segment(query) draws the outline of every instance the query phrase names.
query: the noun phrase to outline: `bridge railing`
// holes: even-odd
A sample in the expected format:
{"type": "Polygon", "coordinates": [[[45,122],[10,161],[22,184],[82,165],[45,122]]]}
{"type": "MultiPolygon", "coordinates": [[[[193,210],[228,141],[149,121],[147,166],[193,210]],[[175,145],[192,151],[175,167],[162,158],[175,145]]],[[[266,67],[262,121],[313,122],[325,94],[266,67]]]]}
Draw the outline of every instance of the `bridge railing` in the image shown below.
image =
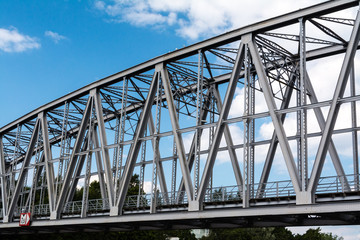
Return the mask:
{"type": "Polygon", "coordinates": [[[15,206],[14,213],[15,218],[16,217],[20,217],[20,215],[22,212],[26,212],[26,208],[25,208],[18,206],[16,208],[15,206]]]}
{"type": "Polygon", "coordinates": [[[210,202],[219,202],[234,201],[238,201],[242,199],[242,193],[243,192],[239,191],[239,187],[235,185],[236,186],[230,186],[220,187],[209,189],[207,190],[204,201],[209,203],[210,202]]]}
{"type": "MultiPolygon", "coordinates": [[[[108,211],[110,208],[108,199],[90,199],[92,200],[88,200],[88,210],[87,208],[88,213],[101,212],[108,211]]],[[[65,205],[63,213],[66,214],[77,214],[81,212],[82,206],[82,201],[72,201],[74,202],[69,202],[65,204],[65,205]]]]}
{"type": "Polygon", "coordinates": [[[33,214],[37,216],[47,216],[51,213],[50,212],[49,204],[42,204],[40,205],[35,205],[34,208],[33,214]]]}
{"type": "Polygon", "coordinates": [[[137,195],[127,196],[125,200],[124,207],[125,208],[132,208],[130,209],[137,208],[145,208],[149,206],[151,201],[151,194],[145,194],[143,195],[137,195]]]}
{"type": "Polygon", "coordinates": [[[159,206],[180,205],[184,205],[188,204],[188,201],[187,196],[185,191],[176,191],[178,192],[159,193],[158,193],[157,197],[157,201],[156,205],[159,206]]]}
{"type": "MultiPolygon", "coordinates": [[[[276,182],[269,182],[263,185],[259,184],[254,184],[254,189],[250,185],[251,198],[256,198],[256,194],[260,189],[264,189],[258,198],[274,198],[295,196],[296,195],[292,185],[292,181],[278,181],[276,182]],[[265,188],[261,188],[262,185],[265,188]]],[[[227,186],[208,189],[205,198],[204,202],[217,202],[236,201],[240,201],[242,198],[242,186],[233,185],[235,186],[227,186]]]]}
{"type": "MultiPolygon", "coordinates": [[[[344,176],[339,176],[321,177],[317,189],[316,194],[339,193],[359,191],[360,187],[359,181],[360,175],[348,175],[344,176]],[[345,182],[348,187],[345,187],[345,182]]],[[[292,183],[289,179],[289,181],[283,181],[269,182],[263,185],[255,184],[253,188],[250,185],[251,198],[274,198],[296,196],[292,183]]],[[[240,202],[242,199],[242,186],[238,186],[226,186],[207,189],[204,201],[206,203],[229,202],[240,202]]],[[[157,198],[156,206],[178,207],[179,206],[187,205],[188,200],[185,192],[158,193],[157,198]]],[[[139,195],[127,196],[124,205],[124,210],[134,210],[149,209],[151,204],[151,194],[139,195]]],[[[46,217],[50,215],[49,204],[42,204],[40,205],[36,205],[30,210],[25,207],[16,207],[14,211],[14,216],[19,217],[21,212],[27,212],[31,211],[34,217],[46,217]]],[[[96,213],[107,212],[110,208],[108,199],[93,199],[88,200],[87,213],[96,213]]],[[[63,213],[67,215],[76,215],[81,213],[83,205],[82,201],[73,201],[65,203],[63,213]]],[[[3,216],[3,211],[0,207],[0,220],[3,216]]]]}
{"type": "Polygon", "coordinates": [[[82,201],[74,201],[72,202],[68,202],[65,204],[63,213],[66,214],[75,214],[75,213],[77,214],[81,212],[82,206],[82,201]]]}
{"type": "Polygon", "coordinates": [[[110,209],[109,200],[107,199],[93,199],[88,201],[88,212],[97,212],[106,211],[110,209]]]}
{"type": "MultiPolygon", "coordinates": [[[[256,198],[273,198],[286,197],[295,196],[295,192],[291,181],[289,179],[288,181],[284,181],[270,182],[262,184],[256,183],[258,184],[254,184],[254,190],[252,194],[257,194],[256,198]],[[260,189],[264,189],[263,191],[260,189]]],[[[254,195],[251,197],[255,198],[255,196],[254,195]]]]}
{"type": "MultiPolygon", "coordinates": [[[[172,192],[161,193],[157,193],[156,200],[156,205],[159,206],[179,205],[183,205],[188,203],[187,195],[186,195],[185,191],[180,191],[182,192],[175,192],[175,194],[172,192]],[[171,197],[174,196],[176,197],[171,197]]],[[[138,196],[140,195],[127,196],[124,205],[124,209],[128,208],[132,209],[137,208],[146,208],[150,207],[151,201],[151,194],[146,194],[138,196]]]]}
{"type": "Polygon", "coordinates": [[[345,176],[336,176],[324,177],[320,178],[316,193],[318,194],[329,193],[342,193],[354,191],[358,191],[360,189],[360,185],[358,181],[359,177],[359,175],[347,175],[345,176]],[[347,180],[347,184],[346,186],[346,182],[347,180]]]}

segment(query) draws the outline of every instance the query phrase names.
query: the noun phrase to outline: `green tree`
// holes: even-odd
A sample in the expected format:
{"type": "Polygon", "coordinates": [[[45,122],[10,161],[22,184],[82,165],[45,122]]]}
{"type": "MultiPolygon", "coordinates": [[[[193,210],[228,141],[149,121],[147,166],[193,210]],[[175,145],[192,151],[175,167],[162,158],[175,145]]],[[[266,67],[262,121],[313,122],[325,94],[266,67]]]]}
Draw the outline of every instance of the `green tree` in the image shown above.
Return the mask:
{"type": "Polygon", "coordinates": [[[215,229],[210,231],[210,235],[207,237],[203,237],[202,240],[208,239],[211,240],[221,239],[226,240],[264,240],[262,239],[270,240],[274,240],[276,239],[274,235],[272,234],[273,228],[238,228],[236,229],[215,229]]]}
{"type": "Polygon", "coordinates": [[[192,233],[191,230],[168,230],[170,231],[165,231],[165,236],[166,234],[167,238],[173,237],[177,237],[181,240],[196,240],[195,234],[192,233]]]}
{"type": "Polygon", "coordinates": [[[284,227],[275,227],[273,231],[272,232],[272,233],[275,237],[276,240],[287,240],[294,239],[294,236],[291,231],[284,227]]]}
{"type": "Polygon", "coordinates": [[[102,198],[101,194],[100,185],[99,181],[94,181],[90,183],[89,190],[89,197],[87,198],[92,199],[100,199],[102,198]]]}
{"type": "Polygon", "coordinates": [[[213,191],[212,196],[212,201],[217,202],[222,201],[222,198],[223,192],[222,188],[220,188],[218,189],[213,191]]]}
{"type": "Polygon", "coordinates": [[[297,234],[294,239],[297,240],[343,240],[343,238],[336,235],[333,236],[332,233],[321,233],[321,230],[319,226],[318,228],[314,229],[308,229],[305,234],[301,235],[297,234]]]}
{"type": "MultiPolygon", "coordinates": [[[[130,181],[127,196],[138,195],[139,193],[139,186],[140,188],[139,179],[139,174],[135,174],[131,177],[130,181]]],[[[99,181],[95,181],[90,182],[89,189],[89,195],[88,199],[100,199],[102,198],[101,194],[100,185],[99,181]]],[[[82,200],[83,192],[84,188],[83,187],[75,189],[75,195],[74,193],[73,201],[80,201],[82,200]]],[[[142,188],[140,194],[144,196],[145,193],[143,189],[142,188]]]]}
{"type": "Polygon", "coordinates": [[[218,239],[231,240],[289,240],[343,240],[343,237],[334,236],[330,233],[321,233],[321,228],[313,229],[309,229],[304,235],[298,234],[295,237],[291,231],[283,227],[269,227],[267,228],[249,228],[227,229],[215,229],[211,230],[210,235],[201,239],[204,240],[214,240],[218,239]]]}
{"type": "Polygon", "coordinates": [[[83,189],[84,191],[83,187],[79,189],[77,188],[76,188],[73,199],[73,201],[81,201],[82,199],[83,193],[83,189]]]}
{"type": "MultiPolygon", "coordinates": [[[[140,186],[139,175],[137,174],[135,174],[131,177],[127,194],[127,196],[137,195],[139,194],[139,190],[140,186]]],[[[141,188],[140,195],[141,195],[145,194],[144,190],[142,189],[141,188]]]]}
{"type": "MultiPolygon", "coordinates": [[[[45,239],[62,240],[75,240],[96,239],[119,240],[165,240],[171,237],[179,237],[180,240],[196,240],[195,235],[190,232],[190,230],[166,230],[164,231],[140,231],[118,232],[99,232],[89,233],[85,232],[69,233],[44,234],[26,235],[3,235],[1,240],[17,240],[15,239],[28,240],[32,239],[41,240],[45,239]]],[[[321,233],[321,228],[314,229],[310,229],[304,234],[298,234],[294,236],[291,231],[283,227],[271,227],[267,228],[249,228],[227,229],[213,229],[208,237],[203,237],[202,240],[212,239],[231,240],[276,240],[280,239],[293,240],[305,240],[309,239],[314,240],[318,239],[323,240],[342,240],[342,237],[333,236],[331,233],[321,233]]]]}

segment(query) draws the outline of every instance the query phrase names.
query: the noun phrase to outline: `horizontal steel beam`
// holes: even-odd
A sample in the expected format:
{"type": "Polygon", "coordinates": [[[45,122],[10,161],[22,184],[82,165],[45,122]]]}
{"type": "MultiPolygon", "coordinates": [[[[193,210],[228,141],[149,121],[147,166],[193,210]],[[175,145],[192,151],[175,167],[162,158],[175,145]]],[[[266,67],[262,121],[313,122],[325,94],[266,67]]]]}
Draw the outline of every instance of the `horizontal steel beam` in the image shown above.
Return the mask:
{"type": "MultiPolygon", "coordinates": [[[[205,228],[207,223],[219,223],[231,221],[238,221],[245,220],[243,225],[239,223],[239,227],[243,226],[247,226],[248,220],[252,219],[252,226],[262,226],[260,222],[264,222],[269,215],[271,219],[267,222],[268,226],[274,226],[279,223],[275,220],[280,217],[291,217],[306,221],[286,221],[282,222],[281,226],[296,226],[317,225],[321,222],[322,225],[331,224],[337,225],[346,224],[359,224],[360,208],[358,201],[343,201],[334,203],[324,203],[313,205],[288,205],[266,206],[246,208],[221,208],[206,210],[199,212],[190,212],[184,211],[166,212],[154,214],[136,214],[108,217],[110,216],[103,216],[82,218],[69,218],[51,221],[33,221],[30,229],[39,231],[50,227],[56,229],[66,229],[70,227],[81,228],[92,228],[93,226],[104,227],[115,224],[119,227],[123,226],[148,225],[152,223],[159,223],[159,229],[162,228],[160,223],[165,223],[164,228],[172,227],[176,230],[176,225],[180,223],[186,223],[188,229],[194,228],[195,225],[205,228]],[[349,221],[339,221],[339,215],[344,215],[349,216],[349,221]],[[313,217],[316,221],[310,221],[313,217]]],[[[0,224],[0,234],[3,233],[19,231],[25,229],[18,226],[18,222],[14,223],[0,224]]]]}

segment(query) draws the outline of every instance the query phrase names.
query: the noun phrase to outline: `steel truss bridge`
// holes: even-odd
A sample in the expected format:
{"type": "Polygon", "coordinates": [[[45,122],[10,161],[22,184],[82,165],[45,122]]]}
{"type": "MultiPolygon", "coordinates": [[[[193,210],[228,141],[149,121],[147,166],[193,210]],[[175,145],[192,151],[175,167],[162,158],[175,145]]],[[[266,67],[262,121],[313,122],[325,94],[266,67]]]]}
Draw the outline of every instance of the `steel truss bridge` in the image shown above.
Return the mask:
{"type": "Polygon", "coordinates": [[[360,99],[356,55],[359,47],[360,29],[359,0],[338,0],[327,2],[241,28],[158,57],[88,85],[32,111],[0,129],[0,167],[1,191],[0,234],[19,232],[52,232],[81,230],[90,231],[100,230],[169,229],[257,226],[286,226],[340,224],[360,224],[359,155],[357,107],[360,99]],[[335,81],[331,87],[322,88],[329,80],[325,72],[312,77],[309,68],[320,66],[339,58],[338,68],[328,68],[335,81]],[[134,174],[138,174],[140,189],[150,184],[152,189],[146,194],[141,189],[137,195],[127,195],[131,179],[134,174]],[[102,199],[90,199],[89,184],[95,179],[99,181],[102,199]],[[19,217],[21,212],[31,212],[32,222],[31,227],[19,227],[19,217]],[[73,201],[75,190],[83,186],[82,201],[73,201]],[[269,137],[262,134],[263,125],[272,132],[269,137]],[[339,114],[345,116],[349,123],[339,122],[339,114]],[[345,144],[350,154],[340,153],[345,144]],[[225,171],[228,179],[219,176],[219,171],[225,171]],[[276,162],[283,166],[284,173],[279,172],[276,162]],[[323,165],[332,167],[332,171],[325,170],[323,165]],[[332,96],[324,99],[324,92],[332,96]],[[226,160],[219,160],[225,154],[226,160]]]}

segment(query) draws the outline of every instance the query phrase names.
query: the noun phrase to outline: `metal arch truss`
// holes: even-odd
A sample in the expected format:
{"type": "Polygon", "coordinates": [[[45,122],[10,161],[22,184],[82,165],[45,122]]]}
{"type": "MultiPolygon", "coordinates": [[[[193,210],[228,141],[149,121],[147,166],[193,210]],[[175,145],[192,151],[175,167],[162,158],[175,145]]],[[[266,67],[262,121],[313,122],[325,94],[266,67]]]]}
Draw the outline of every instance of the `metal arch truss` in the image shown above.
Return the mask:
{"type": "Polygon", "coordinates": [[[78,224],[120,221],[124,230],[144,221],[155,228],[180,228],[205,226],[206,221],[213,227],[220,221],[228,226],[259,225],[256,216],[279,215],[269,225],[306,225],[314,214],[326,224],[359,224],[359,168],[357,106],[360,99],[356,75],[357,66],[354,59],[359,47],[360,29],[360,15],[343,16],[345,8],[358,12],[358,1],[350,0],[330,1],[232,31],[151,60],[93,83],[37,109],[0,129],[0,162],[1,198],[0,231],[12,228],[22,212],[31,212],[34,226],[43,226],[37,220],[49,220],[48,225],[58,226],[65,218],[78,224]],[[336,83],[331,89],[321,89],[322,76],[312,77],[307,69],[317,63],[326,64],[329,56],[340,59],[342,63],[336,76],[336,83]],[[140,188],[137,195],[129,195],[128,190],[133,174],[138,174],[140,188]],[[99,182],[101,199],[94,199],[89,193],[89,185],[94,179],[99,182]],[[344,127],[338,121],[338,114],[345,108],[349,110],[350,125],[344,127]],[[351,157],[340,152],[343,144],[336,140],[340,136],[347,139],[346,147],[351,148],[351,157]],[[274,171],[274,160],[286,165],[283,177],[274,171]],[[222,167],[233,183],[225,187],[219,172],[222,167]],[[260,133],[263,123],[274,128],[269,138],[260,133]],[[321,90],[333,93],[329,100],[318,97],[321,90]],[[73,201],[77,188],[83,188],[81,201],[73,201]],[[322,171],[327,158],[334,171],[322,171]],[[151,192],[144,193],[146,183],[151,183],[151,192]],[[104,215],[109,216],[96,221],[86,220],[104,215]],[[310,126],[317,125],[317,130],[310,130],[310,126]],[[288,123],[293,115],[295,124],[288,123]],[[222,160],[217,166],[220,152],[222,160]],[[286,206],[294,207],[286,210],[286,206]]]}

